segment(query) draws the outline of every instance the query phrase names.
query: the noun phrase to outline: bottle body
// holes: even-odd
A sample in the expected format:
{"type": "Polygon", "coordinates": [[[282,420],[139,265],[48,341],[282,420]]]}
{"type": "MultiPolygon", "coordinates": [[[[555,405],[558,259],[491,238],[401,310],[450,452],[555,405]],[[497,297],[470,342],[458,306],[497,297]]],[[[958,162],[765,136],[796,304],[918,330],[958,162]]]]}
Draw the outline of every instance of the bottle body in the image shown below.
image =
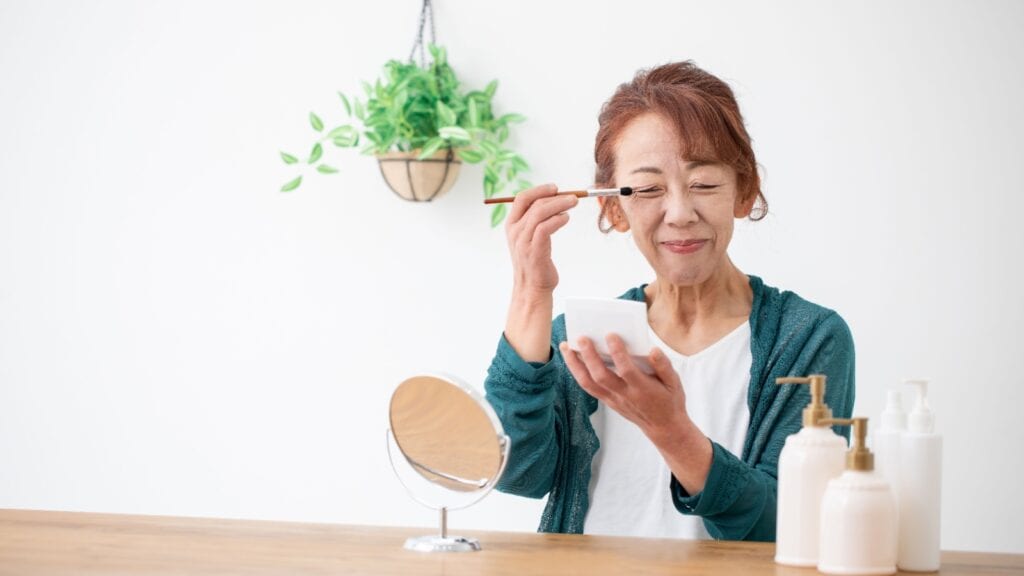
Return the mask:
{"type": "Polygon", "coordinates": [[[898,514],[896,499],[889,483],[875,472],[847,470],[840,477],[830,481],[822,498],[819,571],[828,574],[859,575],[882,575],[895,573],[897,560],[898,514]]]}
{"type": "Polygon", "coordinates": [[[904,430],[882,428],[874,433],[873,440],[873,451],[875,455],[875,471],[888,482],[898,501],[901,478],[900,473],[902,438],[904,430]]]}
{"type": "Polygon", "coordinates": [[[817,565],[819,556],[819,533],[821,510],[821,500],[829,481],[842,473],[845,465],[846,440],[827,427],[809,426],[787,438],[779,460],[778,471],[776,550],[775,562],[786,565],[812,567],[817,565]]]}
{"type": "Polygon", "coordinates": [[[938,434],[911,431],[904,434],[901,446],[901,483],[899,491],[900,521],[898,566],[901,570],[925,572],[937,571],[940,567],[942,439],[938,434]]]}

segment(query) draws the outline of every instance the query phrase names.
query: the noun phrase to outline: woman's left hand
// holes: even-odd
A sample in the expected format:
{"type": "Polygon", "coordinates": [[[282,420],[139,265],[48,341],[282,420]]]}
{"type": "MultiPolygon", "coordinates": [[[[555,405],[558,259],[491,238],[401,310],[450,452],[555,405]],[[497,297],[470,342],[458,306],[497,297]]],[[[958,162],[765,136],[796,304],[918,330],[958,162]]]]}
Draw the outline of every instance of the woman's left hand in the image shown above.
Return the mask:
{"type": "Polygon", "coordinates": [[[711,443],[687,414],[685,393],[678,375],[661,349],[654,348],[646,358],[656,373],[652,375],[645,373],[630,356],[622,339],[611,333],[606,340],[615,366],[615,372],[605,366],[591,341],[583,337],[578,342],[579,352],[571,350],[566,342],[560,343],[560,351],[569,370],[583,389],[639,427],[660,452],[674,475],[689,494],[697,494],[703,490],[712,464],[713,452],[711,443]]]}
{"type": "Polygon", "coordinates": [[[615,368],[614,372],[605,365],[591,341],[583,336],[578,342],[579,352],[570,349],[567,342],[560,343],[560,350],[568,368],[583,389],[636,425],[660,448],[664,442],[678,441],[696,428],[687,414],[685,393],[678,375],[664,353],[659,348],[653,348],[646,359],[654,370],[654,375],[645,373],[630,356],[623,340],[615,334],[608,334],[607,343],[615,368]]]}

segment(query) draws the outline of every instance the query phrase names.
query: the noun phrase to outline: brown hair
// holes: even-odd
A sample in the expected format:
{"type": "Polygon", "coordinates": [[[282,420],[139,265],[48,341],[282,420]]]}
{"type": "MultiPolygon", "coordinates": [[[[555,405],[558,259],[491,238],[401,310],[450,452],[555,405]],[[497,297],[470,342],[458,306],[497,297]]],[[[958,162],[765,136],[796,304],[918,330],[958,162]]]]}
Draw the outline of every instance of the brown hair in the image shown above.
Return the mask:
{"type": "MultiPolygon", "coordinates": [[[[595,144],[595,185],[602,188],[612,187],[615,168],[614,146],[619,135],[630,121],[648,111],[660,114],[675,126],[682,140],[683,156],[689,160],[718,162],[732,167],[737,175],[738,194],[742,201],[756,200],[749,218],[756,221],[767,215],[767,201],[760,189],[760,180],[750,138],[746,131],[738,105],[731,89],[725,82],[698,67],[690,60],[638,71],[630,83],[621,84],[611,98],[602,106],[595,144]]],[[[603,203],[598,224],[603,233],[612,229],[603,225],[609,209],[618,199],[603,203]]]]}

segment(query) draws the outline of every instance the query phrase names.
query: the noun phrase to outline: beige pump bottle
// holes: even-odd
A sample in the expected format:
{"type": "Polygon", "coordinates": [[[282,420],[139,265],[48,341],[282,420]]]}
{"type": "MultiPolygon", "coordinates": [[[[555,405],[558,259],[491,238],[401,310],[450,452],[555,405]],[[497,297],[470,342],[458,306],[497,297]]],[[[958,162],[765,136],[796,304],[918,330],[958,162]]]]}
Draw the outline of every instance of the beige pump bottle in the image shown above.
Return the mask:
{"type": "Polygon", "coordinates": [[[828,481],[840,475],[843,471],[847,443],[845,439],[833,432],[826,422],[832,418],[832,412],[823,401],[826,383],[826,375],[812,375],[804,378],[777,378],[777,384],[809,384],[812,402],[803,410],[803,429],[788,437],[779,458],[778,469],[776,551],[775,561],[780,564],[807,567],[817,566],[819,558],[820,505],[828,481]]]}
{"type": "Polygon", "coordinates": [[[852,425],[854,430],[852,446],[846,457],[846,472],[829,482],[821,503],[820,549],[819,571],[826,574],[847,575],[885,575],[896,573],[899,525],[897,502],[891,485],[883,476],[874,471],[874,455],[866,446],[868,418],[839,419],[828,421],[834,425],[852,425]]]}

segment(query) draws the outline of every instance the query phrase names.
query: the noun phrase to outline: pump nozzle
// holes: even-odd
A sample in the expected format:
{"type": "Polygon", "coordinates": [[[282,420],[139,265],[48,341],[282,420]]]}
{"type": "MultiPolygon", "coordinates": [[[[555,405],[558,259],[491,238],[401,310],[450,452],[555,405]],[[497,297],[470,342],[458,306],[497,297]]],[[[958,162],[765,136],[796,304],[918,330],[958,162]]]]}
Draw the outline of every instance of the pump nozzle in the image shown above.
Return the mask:
{"type": "Polygon", "coordinates": [[[818,374],[805,377],[781,377],[776,379],[776,384],[806,384],[810,385],[811,400],[810,404],[803,410],[803,426],[809,426],[820,427],[825,425],[821,421],[833,417],[830,408],[823,402],[827,376],[818,374]]]}
{"type": "Polygon", "coordinates": [[[888,386],[887,393],[886,405],[881,415],[881,430],[898,431],[906,430],[907,426],[907,416],[903,406],[903,396],[902,391],[896,383],[892,383],[888,386]]]}
{"type": "Polygon", "coordinates": [[[917,400],[913,408],[908,415],[908,431],[916,433],[932,433],[934,430],[934,416],[928,402],[927,398],[929,379],[907,379],[904,384],[917,388],[917,400]]]}
{"type": "Polygon", "coordinates": [[[849,419],[827,419],[822,421],[822,425],[830,425],[853,426],[853,441],[846,457],[846,470],[865,471],[872,471],[874,467],[874,454],[866,447],[866,441],[868,426],[868,417],[857,417],[849,419]]]}

